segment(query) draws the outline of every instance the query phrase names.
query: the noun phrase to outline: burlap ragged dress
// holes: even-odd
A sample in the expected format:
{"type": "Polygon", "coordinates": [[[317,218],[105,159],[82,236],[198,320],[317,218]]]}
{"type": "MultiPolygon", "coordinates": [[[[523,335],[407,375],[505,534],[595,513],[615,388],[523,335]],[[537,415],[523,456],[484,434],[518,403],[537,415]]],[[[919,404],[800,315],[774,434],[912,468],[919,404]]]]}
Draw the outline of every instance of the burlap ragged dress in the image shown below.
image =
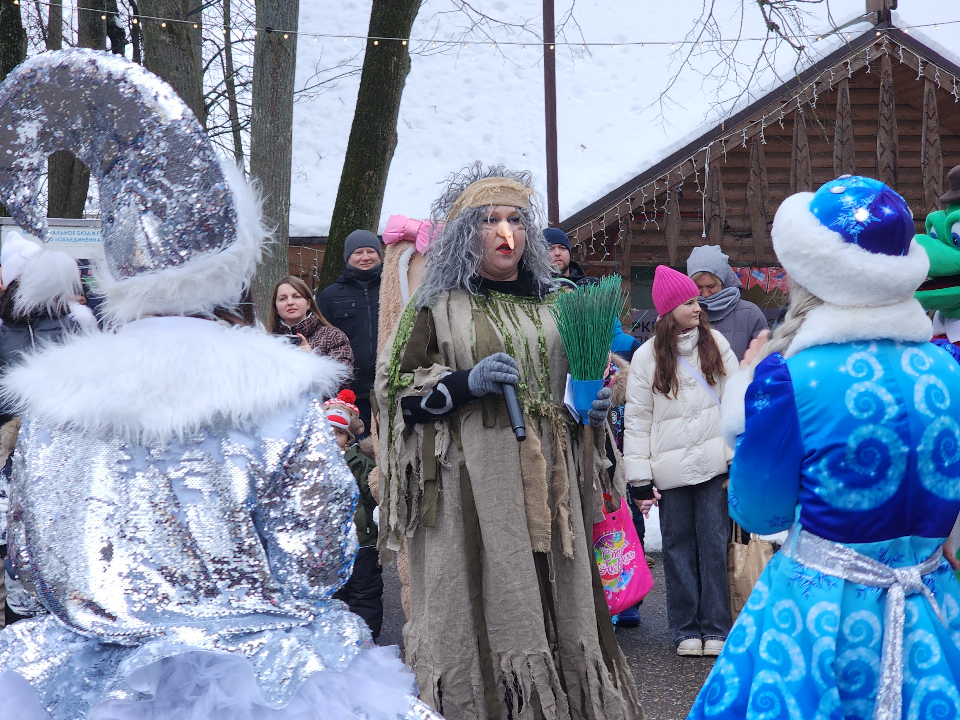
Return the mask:
{"type": "Polygon", "coordinates": [[[590,526],[599,513],[609,474],[604,452],[584,449],[585,427],[574,423],[561,404],[568,364],[547,300],[491,293],[489,297],[454,291],[418,312],[409,306],[380,357],[376,392],[381,410],[381,546],[385,553],[406,536],[410,579],[410,618],[404,630],[407,662],[414,668],[422,698],[449,719],[538,718],[565,720],[635,720],[643,716],[633,678],[616,643],[592,554],[590,526]],[[517,387],[526,416],[528,440],[518,444],[499,395],[487,395],[434,423],[405,426],[400,405],[402,397],[427,395],[446,372],[472,368],[479,359],[504,350],[519,362],[521,379],[517,387]]]}

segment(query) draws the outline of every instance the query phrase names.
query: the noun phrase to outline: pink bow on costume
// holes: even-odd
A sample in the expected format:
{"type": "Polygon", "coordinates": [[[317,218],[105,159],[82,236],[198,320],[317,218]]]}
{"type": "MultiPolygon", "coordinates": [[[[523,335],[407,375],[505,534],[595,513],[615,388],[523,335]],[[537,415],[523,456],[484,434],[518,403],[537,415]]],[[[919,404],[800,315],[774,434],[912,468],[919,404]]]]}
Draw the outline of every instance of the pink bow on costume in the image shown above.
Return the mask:
{"type": "MultiPolygon", "coordinates": [[[[427,220],[422,221],[405,217],[401,215],[393,215],[388,218],[382,237],[385,244],[391,244],[403,241],[415,242],[417,252],[423,254],[430,244],[434,228],[433,224],[427,220]]],[[[436,232],[439,233],[443,228],[443,223],[436,225],[436,232]]]]}

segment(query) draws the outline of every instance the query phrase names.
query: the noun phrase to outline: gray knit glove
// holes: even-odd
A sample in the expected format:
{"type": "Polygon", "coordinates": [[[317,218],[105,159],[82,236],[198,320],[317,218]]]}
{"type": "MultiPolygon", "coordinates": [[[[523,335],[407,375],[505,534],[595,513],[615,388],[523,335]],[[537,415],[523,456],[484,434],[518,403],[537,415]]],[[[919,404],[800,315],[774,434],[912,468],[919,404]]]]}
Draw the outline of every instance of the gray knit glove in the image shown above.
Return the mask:
{"type": "Polygon", "coordinates": [[[594,427],[602,427],[612,406],[611,396],[612,392],[608,386],[600,390],[588,413],[589,424],[594,427]]]}
{"type": "Polygon", "coordinates": [[[516,362],[512,357],[503,352],[497,352],[483,359],[468,373],[468,388],[473,395],[478,397],[490,393],[500,393],[502,383],[517,384],[519,376],[516,362]]]}

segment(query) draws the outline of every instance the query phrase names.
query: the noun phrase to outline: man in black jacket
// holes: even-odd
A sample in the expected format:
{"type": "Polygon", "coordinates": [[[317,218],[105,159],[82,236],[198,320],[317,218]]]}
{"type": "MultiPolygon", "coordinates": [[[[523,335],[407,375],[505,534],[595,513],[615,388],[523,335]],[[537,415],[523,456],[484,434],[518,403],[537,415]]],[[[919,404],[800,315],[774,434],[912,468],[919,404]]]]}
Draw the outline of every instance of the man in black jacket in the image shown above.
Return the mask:
{"type": "Polygon", "coordinates": [[[319,309],[325,318],[347,335],[354,353],[354,375],[351,388],[356,395],[356,403],[365,427],[365,433],[369,432],[371,415],[370,393],[374,383],[378,336],[379,294],[382,269],[382,250],[379,238],[371,232],[364,230],[356,230],[347,236],[344,245],[345,270],[334,283],[323,289],[316,298],[319,309]]]}
{"type": "Polygon", "coordinates": [[[546,228],[542,233],[548,244],[552,261],[556,268],[557,275],[568,280],[575,285],[589,284],[598,282],[598,278],[588,277],[580,265],[571,259],[571,248],[569,239],[565,232],[558,228],[546,228]]]}

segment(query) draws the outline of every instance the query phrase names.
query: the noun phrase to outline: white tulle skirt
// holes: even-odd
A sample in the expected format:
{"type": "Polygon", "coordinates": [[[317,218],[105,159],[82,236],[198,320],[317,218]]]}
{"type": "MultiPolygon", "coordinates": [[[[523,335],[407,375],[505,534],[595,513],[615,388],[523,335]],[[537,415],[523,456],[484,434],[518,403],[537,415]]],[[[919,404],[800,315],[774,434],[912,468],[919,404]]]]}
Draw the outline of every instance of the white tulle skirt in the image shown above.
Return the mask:
{"type": "MultiPolygon", "coordinates": [[[[439,720],[439,716],[416,699],[416,686],[413,674],[399,659],[396,647],[362,649],[343,671],[323,670],[310,675],[290,702],[282,709],[270,708],[262,702],[254,674],[246,658],[240,655],[193,651],[165,658],[135,671],[126,677],[126,682],[146,699],[105,701],[96,706],[87,720],[394,720],[400,718],[439,720]]],[[[0,718],[7,720],[50,720],[51,715],[42,707],[30,683],[15,671],[0,673],[0,718]]]]}

